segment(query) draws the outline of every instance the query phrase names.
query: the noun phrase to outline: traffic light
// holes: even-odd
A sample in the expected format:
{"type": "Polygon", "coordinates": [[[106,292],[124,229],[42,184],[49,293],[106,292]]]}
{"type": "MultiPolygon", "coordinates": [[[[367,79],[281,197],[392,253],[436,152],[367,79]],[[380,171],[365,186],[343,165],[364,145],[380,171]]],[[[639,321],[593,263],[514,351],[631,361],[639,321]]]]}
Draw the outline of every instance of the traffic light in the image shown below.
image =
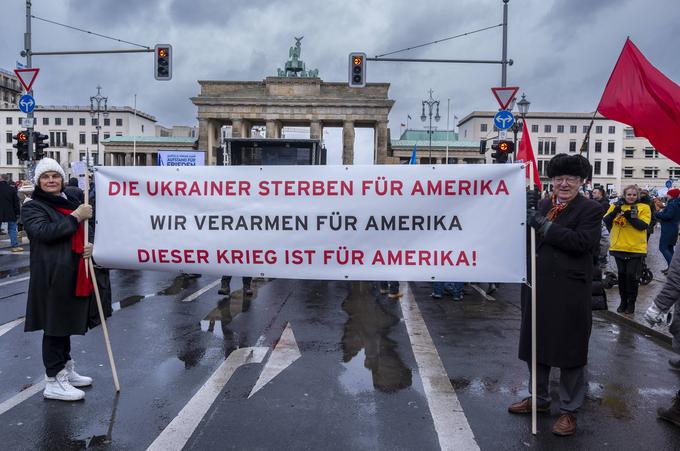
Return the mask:
{"type": "Polygon", "coordinates": [[[494,152],[491,155],[495,162],[500,164],[507,163],[509,154],[514,152],[514,142],[510,141],[503,140],[493,144],[491,147],[494,152]]]}
{"type": "Polygon", "coordinates": [[[486,153],[486,149],[487,141],[488,140],[482,139],[480,141],[480,146],[479,151],[482,155],[486,153]]]}
{"type": "Polygon", "coordinates": [[[350,53],[349,58],[349,87],[357,88],[366,86],[366,53],[350,53]]]}
{"type": "Polygon", "coordinates": [[[12,146],[17,149],[17,157],[20,161],[24,161],[28,160],[28,147],[29,131],[20,131],[12,138],[18,141],[12,146]]]}
{"type": "Polygon", "coordinates": [[[34,159],[39,160],[43,158],[45,153],[44,149],[49,147],[49,143],[45,142],[48,138],[48,136],[44,135],[37,131],[34,131],[33,136],[34,145],[35,151],[34,159]]]}
{"type": "Polygon", "coordinates": [[[168,44],[156,44],[154,51],[154,75],[156,80],[166,81],[172,79],[172,47],[168,44]]]}

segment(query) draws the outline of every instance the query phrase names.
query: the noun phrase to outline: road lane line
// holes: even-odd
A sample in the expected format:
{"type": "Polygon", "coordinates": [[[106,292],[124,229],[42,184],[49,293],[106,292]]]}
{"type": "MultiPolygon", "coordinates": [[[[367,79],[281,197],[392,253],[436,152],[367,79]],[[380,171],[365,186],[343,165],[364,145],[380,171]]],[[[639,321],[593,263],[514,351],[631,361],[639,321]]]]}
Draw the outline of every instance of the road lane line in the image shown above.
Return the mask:
{"type": "Polygon", "coordinates": [[[200,296],[214,287],[219,283],[221,279],[219,277],[218,279],[202,288],[190,295],[183,299],[182,298],[182,302],[191,302],[193,301],[200,296]]]}
{"type": "Polygon", "coordinates": [[[470,288],[471,287],[477,291],[478,291],[479,294],[487,300],[491,301],[495,301],[495,298],[487,294],[482,288],[475,284],[470,284],[470,288]]]}
{"type": "Polygon", "coordinates": [[[476,440],[442,363],[422,316],[407,283],[401,283],[403,295],[400,300],[402,312],[424,389],[425,394],[438,436],[440,446],[442,450],[480,450],[476,440]]]}
{"type": "Polygon", "coordinates": [[[0,404],[0,416],[6,412],[27,399],[31,397],[35,394],[43,390],[45,386],[45,382],[44,380],[20,392],[13,397],[1,403],[0,404]]]}
{"type": "Polygon", "coordinates": [[[156,451],[181,450],[185,445],[226,384],[234,373],[240,366],[251,363],[261,363],[269,349],[265,347],[249,347],[238,349],[232,352],[178,414],[146,450],[156,451]]]}
{"type": "Polygon", "coordinates": [[[0,325],[0,336],[1,336],[8,332],[13,328],[21,324],[25,321],[25,317],[21,317],[21,318],[16,319],[7,323],[0,325]]]}
{"type": "Polygon", "coordinates": [[[0,283],[0,287],[16,283],[24,281],[30,279],[30,276],[25,276],[27,277],[23,277],[0,283]]]}

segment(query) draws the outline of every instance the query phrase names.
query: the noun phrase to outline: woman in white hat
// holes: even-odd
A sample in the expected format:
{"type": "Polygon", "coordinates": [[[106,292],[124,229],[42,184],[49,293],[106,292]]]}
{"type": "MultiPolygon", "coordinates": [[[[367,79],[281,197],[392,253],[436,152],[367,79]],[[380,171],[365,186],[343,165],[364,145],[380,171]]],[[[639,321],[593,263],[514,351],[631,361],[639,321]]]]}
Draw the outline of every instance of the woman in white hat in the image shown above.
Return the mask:
{"type": "Polygon", "coordinates": [[[70,354],[70,335],[83,335],[89,327],[88,320],[93,304],[91,298],[92,285],[85,273],[85,259],[91,257],[92,245],[84,245],[83,221],[92,217],[92,206],[80,204],[77,200],[63,193],[65,174],[60,164],[52,158],[42,158],[36,166],[34,179],[35,187],[31,200],[24,205],[21,214],[25,230],[30,240],[30,277],[25,326],[25,331],[43,330],[42,356],[46,372],[45,398],[72,401],[83,399],[85,393],[77,388],[91,385],[93,379],[76,373],[70,354]]]}

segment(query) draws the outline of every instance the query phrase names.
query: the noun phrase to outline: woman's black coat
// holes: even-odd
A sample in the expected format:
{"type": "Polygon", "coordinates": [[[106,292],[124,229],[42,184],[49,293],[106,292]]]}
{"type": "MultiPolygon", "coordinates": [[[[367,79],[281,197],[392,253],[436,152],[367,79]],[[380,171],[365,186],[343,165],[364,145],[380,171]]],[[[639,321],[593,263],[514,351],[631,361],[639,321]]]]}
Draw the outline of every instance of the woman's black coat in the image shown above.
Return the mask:
{"type": "Polygon", "coordinates": [[[72,235],[77,231],[78,223],[75,217],[58,212],[54,208],[42,201],[35,198],[24,204],[21,212],[24,228],[29,238],[31,246],[30,259],[30,278],[25,326],[25,331],[43,330],[46,335],[54,336],[83,335],[92,324],[88,324],[88,318],[97,314],[96,306],[93,302],[93,296],[85,297],[76,297],[75,292],[79,255],[72,251],[72,235]]]}
{"type": "MultiPolygon", "coordinates": [[[[587,364],[588,346],[592,323],[591,301],[594,254],[598,252],[601,229],[602,207],[596,202],[579,195],[557,216],[545,236],[537,238],[536,262],[537,280],[537,362],[551,367],[570,368],[587,364]]],[[[522,318],[520,334],[519,359],[531,362],[531,290],[523,285],[522,292],[522,318]]],[[[551,199],[544,199],[539,205],[539,212],[545,216],[551,207],[551,199]]]]}

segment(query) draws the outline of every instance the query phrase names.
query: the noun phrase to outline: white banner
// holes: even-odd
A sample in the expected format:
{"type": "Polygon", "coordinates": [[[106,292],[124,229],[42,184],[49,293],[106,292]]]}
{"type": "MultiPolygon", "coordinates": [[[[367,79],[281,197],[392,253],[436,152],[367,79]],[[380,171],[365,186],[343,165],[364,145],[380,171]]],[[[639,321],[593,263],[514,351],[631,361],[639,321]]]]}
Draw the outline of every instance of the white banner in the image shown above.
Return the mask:
{"type": "Polygon", "coordinates": [[[158,166],[203,166],[205,159],[205,152],[170,150],[159,150],[157,154],[158,155],[157,160],[158,166]]]}
{"type": "Polygon", "coordinates": [[[112,268],[175,271],[224,275],[309,279],[510,282],[521,282],[526,278],[525,189],[524,170],[521,164],[485,165],[276,166],[134,167],[98,167],[96,172],[97,222],[94,257],[98,264],[112,268]]]}

